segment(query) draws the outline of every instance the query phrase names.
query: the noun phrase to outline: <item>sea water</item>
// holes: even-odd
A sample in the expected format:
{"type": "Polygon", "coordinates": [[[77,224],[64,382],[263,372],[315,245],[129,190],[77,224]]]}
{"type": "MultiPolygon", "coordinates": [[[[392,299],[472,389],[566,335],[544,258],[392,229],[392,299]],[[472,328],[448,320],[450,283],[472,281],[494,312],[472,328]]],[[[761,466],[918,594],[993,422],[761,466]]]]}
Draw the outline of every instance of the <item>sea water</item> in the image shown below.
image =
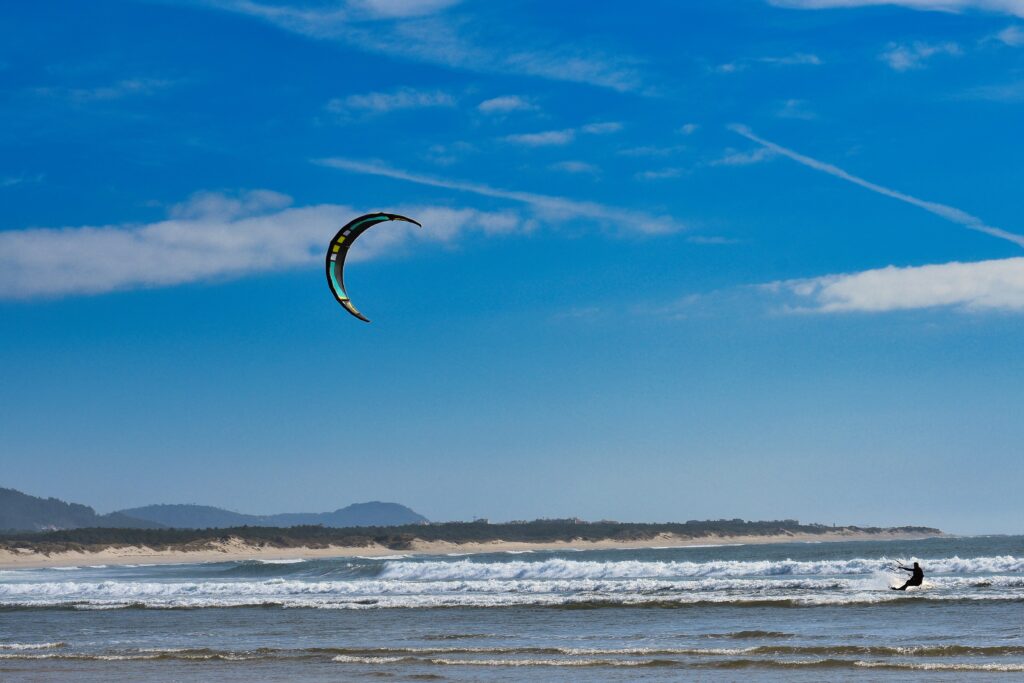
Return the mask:
{"type": "Polygon", "coordinates": [[[806,680],[1024,680],[1024,536],[893,541],[417,556],[62,568],[0,571],[0,680],[152,681],[427,680],[806,680]],[[909,576],[893,566],[917,560],[926,572],[924,586],[903,592],[889,590],[909,576]]]}

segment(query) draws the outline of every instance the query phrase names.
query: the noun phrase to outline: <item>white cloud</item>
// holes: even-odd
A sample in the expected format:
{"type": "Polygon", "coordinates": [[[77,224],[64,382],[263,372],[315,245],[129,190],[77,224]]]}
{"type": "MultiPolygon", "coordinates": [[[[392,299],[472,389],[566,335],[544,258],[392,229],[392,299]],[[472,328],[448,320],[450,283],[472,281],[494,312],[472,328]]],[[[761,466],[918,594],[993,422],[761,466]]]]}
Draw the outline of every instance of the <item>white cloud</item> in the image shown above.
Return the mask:
{"type": "Polygon", "coordinates": [[[539,132],[535,133],[508,135],[501,139],[507,142],[533,147],[566,145],[572,142],[578,133],[597,135],[604,135],[620,131],[624,126],[618,122],[598,122],[585,125],[579,128],[572,128],[539,132]]]}
{"type": "Polygon", "coordinates": [[[32,175],[25,175],[0,177],[0,188],[5,188],[28,183],[37,183],[43,181],[44,175],[40,173],[32,175]]]}
{"type": "Polygon", "coordinates": [[[415,17],[432,14],[454,5],[459,4],[462,0],[349,0],[348,6],[356,12],[374,18],[402,18],[415,17]]]}
{"type": "Polygon", "coordinates": [[[368,52],[385,54],[392,58],[413,60],[481,73],[504,73],[533,76],[550,80],[583,83],[623,92],[641,90],[641,79],[631,60],[621,55],[608,56],[596,50],[574,47],[565,43],[531,46],[521,32],[516,32],[514,42],[480,38],[472,33],[472,24],[466,17],[450,18],[445,11],[456,2],[420,0],[350,0],[324,7],[295,4],[268,4],[251,0],[199,0],[208,7],[254,17],[288,31],[316,39],[341,41],[368,52]]]}
{"type": "Polygon", "coordinates": [[[902,71],[923,68],[925,61],[937,55],[943,55],[958,56],[962,54],[962,50],[956,43],[950,42],[939,44],[932,44],[921,42],[915,42],[909,45],[890,43],[885,51],[880,56],[893,70],[902,71]]]}
{"type": "Polygon", "coordinates": [[[836,177],[874,192],[920,208],[961,226],[1024,246],[1024,236],[985,224],[981,219],[954,207],[920,199],[857,177],[837,167],[801,154],[755,135],[750,129],[745,126],[734,124],[728,127],[738,134],[794,161],[808,167],[836,177]]]}
{"type": "Polygon", "coordinates": [[[558,146],[565,145],[573,141],[575,137],[575,129],[564,129],[522,134],[515,134],[506,136],[502,139],[508,142],[532,147],[549,146],[558,146]]]}
{"type": "Polygon", "coordinates": [[[744,69],[745,65],[741,62],[731,62],[717,65],[711,69],[715,72],[727,74],[735,73],[744,69]]]}
{"type": "Polygon", "coordinates": [[[713,66],[711,70],[718,73],[729,74],[736,73],[747,69],[749,65],[758,63],[779,66],[822,65],[823,61],[816,54],[802,53],[795,53],[788,55],[738,59],[734,61],[713,66]]]}
{"type": "Polygon", "coordinates": [[[456,103],[454,97],[447,93],[437,90],[431,91],[403,88],[388,92],[374,92],[362,94],[355,94],[342,98],[331,99],[327,105],[328,111],[338,114],[359,113],[385,113],[390,111],[439,107],[453,107],[456,103]]]}
{"type": "Polygon", "coordinates": [[[636,178],[643,180],[659,180],[676,178],[683,174],[683,169],[677,168],[663,168],[665,169],[648,170],[637,173],[636,178]]]}
{"type": "Polygon", "coordinates": [[[694,123],[687,123],[680,127],[679,132],[685,135],[691,135],[699,129],[699,125],[694,123]]]}
{"type": "MultiPolygon", "coordinates": [[[[198,193],[185,203],[173,208],[168,219],[151,223],[0,231],[0,298],[85,295],[137,288],[171,286],[184,283],[240,277],[321,263],[326,245],[338,228],[360,212],[349,206],[330,204],[290,208],[290,198],[277,192],[259,190],[232,196],[216,193],[198,193]]],[[[420,220],[426,226],[420,231],[398,223],[366,234],[349,256],[353,261],[368,260],[390,253],[409,240],[450,242],[469,230],[493,235],[530,229],[532,224],[510,211],[494,212],[426,206],[393,207],[420,220]]]]}
{"type": "Polygon", "coordinates": [[[623,124],[619,122],[598,122],[582,126],[580,130],[585,133],[590,134],[598,134],[598,135],[614,133],[622,130],[623,124]]]}
{"type": "Polygon", "coordinates": [[[998,310],[1024,311],[1024,257],[964,263],[960,262],[912,267],[889,267],[848,274],[831,275],[809,279],[777,282],[764,286],[769,292],[790,294],[798,303],[794,310],[819,313],[862,312],[879,312],[940,307],[953,307],[970,311],[998,310]]]}
{"type": "Polygon", "coordinates": [[[628,59],[620,58],[609,58],[595,54],[574,54],[561,47],[561,51],[544,51],[538,50],[514,53],[499,59],[493,70],[501,72],[521,73],[552,80],[583,83],[623,92],[636,91],[641,88],[641,79],[639,74],[633,67],[622,65],[630,63],[628,59]]]}
{"type": "Polygon", "coordinates": [[[805,100],[795,99],[789,99],[784,101],[776,113],[776,117],[783,118],[805,120],[812,120],[817,118],[817,114],[808,108],[808,104],[805,100]]]}
{"type": "Polygon", "coordinates": [[[555,163],[550,166],[551,169],[572,174],[585,174],[596,175],[600,174],[600,169],[596,166],[592,164],[580,161],[570,160],[555,163]]]}
{"type": "Polygon", "coordinates": [[[748,152],[742,152],[731,149],[726,150],[726,154],[722,157],[711,162],[711,166],[743,166],[756,164],[771,160],[776,155],[773,151],[764,147],[761,147],[748,152]]]}
{"type": "Polygon", "coordinates": [[[763,63],[781,65],[811,65],[815,66],[822,65],[823,61],[815,54],[803,53],[794,53],[780,57],[763,57],[756,60],[763,63]]]}
{"type": "Polygon", "coordinates": [[[684,226],[670,216],[658,215],[562,197],[495,188],[485,184],[423,175],[389,167],[381,164],[336,157],[317,160],[314,163],[355,173],[380,176],[433,187],[438,187],[526,204],[540,215],[550,220],[591,219],[624,231],[651,234],[661,234],[683,230],[684,226]]]}
{"type": "Polygon", "coordinates": [[[422,157],[432,163],[442,166],[448,166],[457,162],[467,155],[476,151],[476,148],[470,143],[463,141],[457,141],[446,145],[439,144],[431,145],[422,157]]]}
{"type": "Polygon", "coordinates": [[[485,114],[499,114],[508,113],[514,111],[528,111],[538,108],[530,102],[523,98],[518,96],[499,96],[482,101],[477,107],[479,111],[485,114]]]}
{"type": "Polygon", "coordinates": [[[687,149],[686,145],[670,145],[666,146],[641,146],[625,148],[618,150],[616,154],[629,157],[658,157],[669,156],[687,149]]]}
{"type": "Polygon", "coordinates": [[[149,78],[131,78],[121,80],[109,85],[86,88],[40,87],[32,91],[39,95],[64,98],[76,104],[85,104],[95,102],[116,100],[131,96],[151,95],[176,85],[175,81],[165,79],[149,78]]]}
{"type": "Polygon", "coordinates": [[[974,99],[1008,103],[1024,101],[1024,81],[1018,81],[1009,83],[975,87],[964,92],[961,97],[965,99],[974,99]]]}
{"type": "Polygon", "coordinates": [[[1024,29],[1017,25],[1011,25],[1001,31],[996,35],[997,39],[1007,45],[1014,47],[1019,47],[1024,46],[1024,29]]]}
{"type": "Polygon", "coordinates": [[[771,4],[782,7],[807,10],[880,6],[898,6],[910,9],[930,11],[959,12],[967,10],[987,11],[1024,17],[1024,0],[768,0],[771,4]]]}

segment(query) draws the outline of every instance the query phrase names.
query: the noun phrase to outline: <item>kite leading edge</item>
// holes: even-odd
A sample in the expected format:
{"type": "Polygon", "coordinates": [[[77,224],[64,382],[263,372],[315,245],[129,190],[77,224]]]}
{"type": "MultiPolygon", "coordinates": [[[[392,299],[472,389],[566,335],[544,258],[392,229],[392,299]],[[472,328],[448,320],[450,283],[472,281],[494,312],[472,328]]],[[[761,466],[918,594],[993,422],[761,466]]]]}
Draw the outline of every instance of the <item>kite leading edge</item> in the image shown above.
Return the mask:
{"type": "Polygon", "coordinates": [[[412,219],[396,214],[380,212],[361,216],[351,221],[341,228],[331,241],[326,254],[326,273],[329,286],[336,299],[349,313],[365,322],[370,322],[352,303],[346,291],[344,281],[344,268],[346,256],[351,245],[361,234],[371,227],[379,223],[391,221],[403,221],[422,227],[420,223],[412,219]]]}

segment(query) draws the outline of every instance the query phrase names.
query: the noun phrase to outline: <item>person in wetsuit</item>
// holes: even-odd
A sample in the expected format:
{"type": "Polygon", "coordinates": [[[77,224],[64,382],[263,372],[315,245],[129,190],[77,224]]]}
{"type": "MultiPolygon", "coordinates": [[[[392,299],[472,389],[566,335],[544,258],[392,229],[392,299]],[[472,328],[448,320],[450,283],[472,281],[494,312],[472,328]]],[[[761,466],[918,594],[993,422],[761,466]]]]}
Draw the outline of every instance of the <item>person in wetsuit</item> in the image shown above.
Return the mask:
{"type": "Polygon", "coordinates": [[[918,586],[922,585],[924,575],[923,571],[917,562],[914,562],[913,568],[897,565],[899,569],[911,572],[911,577],[907,580],[905,584],[899,587],[891,587],[892,590],[904,591],[911,586],[918,586]]]}

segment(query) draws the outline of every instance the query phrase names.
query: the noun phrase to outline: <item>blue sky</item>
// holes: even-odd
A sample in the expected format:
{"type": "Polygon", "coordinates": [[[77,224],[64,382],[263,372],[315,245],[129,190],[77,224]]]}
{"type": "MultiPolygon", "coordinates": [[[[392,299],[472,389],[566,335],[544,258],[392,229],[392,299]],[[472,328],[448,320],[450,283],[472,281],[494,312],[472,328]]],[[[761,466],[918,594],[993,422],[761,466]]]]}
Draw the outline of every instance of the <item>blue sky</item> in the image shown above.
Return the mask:
{"type": "Polygon", "coordinates": [[[37,2],[7,7],[0,25],[0,424],[4,485],[91,504],[103,511],[152,502],[199,502],[251,512],[324,510],[371,498],[404,502],[432,519],[580,517],[647,520],[735,517],[869,524],[930,524],[961,532],[1021,532],[1024,428],[1024,245],[1020,188],[1024,183],[1024,3],[1019,0],[796,0],[621,4],[407,0],[289,3],[214,0],[191,2],[37,2]],[[340,224],[375,209],[400,211],[423,222],[421,232],[394,223],[373,229],[352,249],[347,280],[354,303],[375,322],[363,325],[338,307],[323,281],[323,250],[340,224]]]}

